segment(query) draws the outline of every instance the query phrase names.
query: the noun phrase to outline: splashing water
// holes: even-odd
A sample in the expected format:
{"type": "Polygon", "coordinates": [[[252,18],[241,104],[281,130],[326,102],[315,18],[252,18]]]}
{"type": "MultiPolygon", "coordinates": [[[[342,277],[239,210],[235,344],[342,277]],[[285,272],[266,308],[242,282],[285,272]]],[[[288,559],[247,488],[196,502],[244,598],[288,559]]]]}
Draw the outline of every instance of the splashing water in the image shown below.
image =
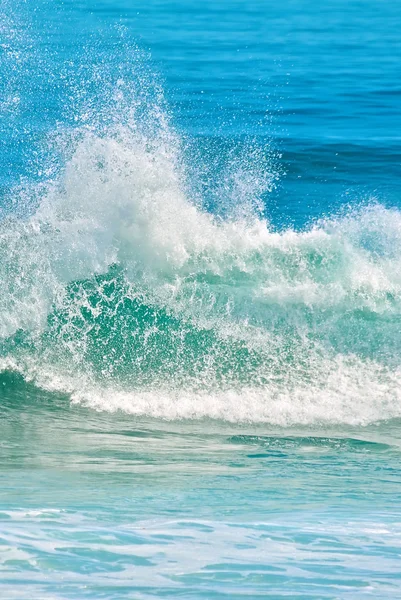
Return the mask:
{"type": "Polygon", "coordinates": [[[35,211],[24,218],[10,215],[1,222],[0,233],[2,293],[0,331],[2,341],[3,369],[15,368],[39,385],[68,391],[75,401],[83,401],[95,407],[170,418],[207,416],[232,420],[267,421],[280,423],[326,421],[367,422],[401,415],[400,368],[394,357],[401,347],[399,328],[400,303],[401,214],[375,205],[315,224],[304,231],[272,231],[268,223],[253,213],[239,219],[217,219],[187,197],[188,188],[179,151],[179,139],[167,129],[162,113],[160,130],[152,138],[133,127],[120,127],[104,136],[90,131],[75,133],[75,146],[57,180],[40,187],[41,198],[35,211]]]}
{"type": "Polygon", "coordinates": [[[401,14],[396,3],[358,3],[330,0],[318,11],[312,2],[127,2],[2,0],[0,26],[0,413],[0,598],[120,599],[315,598],[399,598],[401,365],[401,214],[399,208],[399,141],[393,119],[397,111],[401,14]],[[139,35],[141,47],[150,46],[153,58],[134,44],[139,35]]]}
{"type": "Polygon", "coordinates": [[[10,204],[17,208],[0,221],[0,346],[2,371],[16,370],[40,387],[67,392],[73,401],[104,409],[173,419],[207,417],[284,424],[326,422],[365,423],[401,416],[400,364],[401,332],[401,213],[374,202],[338,216],[328,217],[301,230],[274,230],[263,215],[261,197],[272,188],[277,177],[269,149],[252,146],[242,159],[232,160],[208,187],[215,190],[212,210],[206,210],[207,201],[196,190],[196,170],[185,167],[191,160],[183,142],[173,128],[158,80],[144,66],[144,57],[135,51],[136,73],[127,78],[125,62],[112,76],[103,64],[90,75],[83,64],[74,80],[64,74],[74,101],[74,127],[52,135],[53,159],[43,181],[23,186],[10,204]],[[93,81],[103,97],[91,97],[93,81]]]}

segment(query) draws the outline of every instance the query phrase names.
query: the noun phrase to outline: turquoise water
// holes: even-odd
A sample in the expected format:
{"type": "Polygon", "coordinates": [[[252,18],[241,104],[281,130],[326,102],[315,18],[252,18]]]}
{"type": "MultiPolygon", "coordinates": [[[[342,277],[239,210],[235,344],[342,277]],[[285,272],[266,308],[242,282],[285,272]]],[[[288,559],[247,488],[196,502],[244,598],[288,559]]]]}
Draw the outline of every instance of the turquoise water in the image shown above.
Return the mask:
{"type": "Polygon", "coordinates": [[[2,2],[0,28],[1,171],[0,176],[0,596],[7,599],[160,598],[400,598],[401,549],[401,441],[401,248],[399,75],[401,10],[396,3],[330,1],[318,9],[312,1],[148,2],[2,2]]]}

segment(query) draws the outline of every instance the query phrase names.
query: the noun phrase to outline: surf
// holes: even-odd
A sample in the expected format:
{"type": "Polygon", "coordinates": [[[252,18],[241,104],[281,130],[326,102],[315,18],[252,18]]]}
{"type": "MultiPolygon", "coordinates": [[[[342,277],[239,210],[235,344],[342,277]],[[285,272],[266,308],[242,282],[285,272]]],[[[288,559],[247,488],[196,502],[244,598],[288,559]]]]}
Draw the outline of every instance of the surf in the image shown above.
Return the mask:
{"type": "Polygon", "coordinates": [[[323,423],[365,424],[401,416],[400,357],[401,341],[401,212],[381,205],[374,198],[336,214],[329,215],[300,229],[274,227],[268,220],[268,197],[278,179],[277,157],[271,147],[238,141],[238,151],[228,153],[226,164],[213,169],[196,149],[196,139],[189,144],[179,134],[157,78],[141,63],[138,76],[105,72],[96,84],[102,93],[91,99],[92,82],[85,81],[85,67],[71,87],[83,105],[73,110],[74,119],[51,133],[36,176],[11,189],[2,205],[11,207],[0,220],[0,368],[4,375],[15,372],[36,388],[66,394],[70,400],[93,408],[168,419],[216,418],[232,422],[264,422],[283,425],[323,423]]]}
{"type": "Polygon", "coordinates": [[[279,423],[340,422],[363,423],[400,416],[400,369],[394,358],[401,341],[397,326],[400,318],[400,213],[376,204],[316,223],[302,231],[275,231],[255,213],[243,218],[222,220],[200,208],[186,196],[176,152],[164,140],[148,140],[121,129],[112,137],[99,137],[91,133],[81,136],[59,179],[49,184],[35,210],[26,217],[8,216],[0,225],[2,295],[1,324],[3,370],[15,370],[44,388],[68,392],[73,402],[83,402],[97,409],[117,410],[166,418],[216,418],[279,423]]]}

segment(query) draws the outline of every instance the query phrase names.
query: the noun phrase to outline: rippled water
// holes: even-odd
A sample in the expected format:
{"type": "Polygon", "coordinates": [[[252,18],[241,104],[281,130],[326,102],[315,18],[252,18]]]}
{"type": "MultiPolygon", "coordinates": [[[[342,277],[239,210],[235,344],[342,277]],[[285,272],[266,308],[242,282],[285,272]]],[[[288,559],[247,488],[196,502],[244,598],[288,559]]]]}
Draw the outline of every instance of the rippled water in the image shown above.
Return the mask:
{"type": "Polygon", "coordinates": [[[34,399],[25,388],[21,397],[7,396],[1,426],[3,466],[1,476],[1,560],[3,597],[68,598],[242,597],[307,598],[396,598],[398,594],[401,529],[400,511],[395,495],[399,485],[400,423],[361,430],[347,427],[315,430],[296,428],[285,430],[263,426],[231,426],[210,421],[175,423],[147,420],[134,421],[121,414],[97,414],[75,407],[71,410],[65,398],[56,403],[53,394],[34,399]]]}

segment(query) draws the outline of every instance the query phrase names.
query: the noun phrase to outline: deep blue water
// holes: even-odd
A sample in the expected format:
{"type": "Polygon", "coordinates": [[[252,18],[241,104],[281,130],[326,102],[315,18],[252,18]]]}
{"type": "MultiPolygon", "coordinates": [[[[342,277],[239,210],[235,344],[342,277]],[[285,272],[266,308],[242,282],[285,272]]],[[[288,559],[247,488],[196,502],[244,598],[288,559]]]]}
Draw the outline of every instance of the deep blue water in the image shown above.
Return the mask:
{"type": "Polygon", "coordinates": [[[204,2],[155,0],[145,2],[0,0],[0,598],[10,599],[281,598],[316,599],[399,598],[401,553],[401,434],[401,112],[401,6],[396,2],[330,0],[320,6],[310,0],[204,2]]]}

